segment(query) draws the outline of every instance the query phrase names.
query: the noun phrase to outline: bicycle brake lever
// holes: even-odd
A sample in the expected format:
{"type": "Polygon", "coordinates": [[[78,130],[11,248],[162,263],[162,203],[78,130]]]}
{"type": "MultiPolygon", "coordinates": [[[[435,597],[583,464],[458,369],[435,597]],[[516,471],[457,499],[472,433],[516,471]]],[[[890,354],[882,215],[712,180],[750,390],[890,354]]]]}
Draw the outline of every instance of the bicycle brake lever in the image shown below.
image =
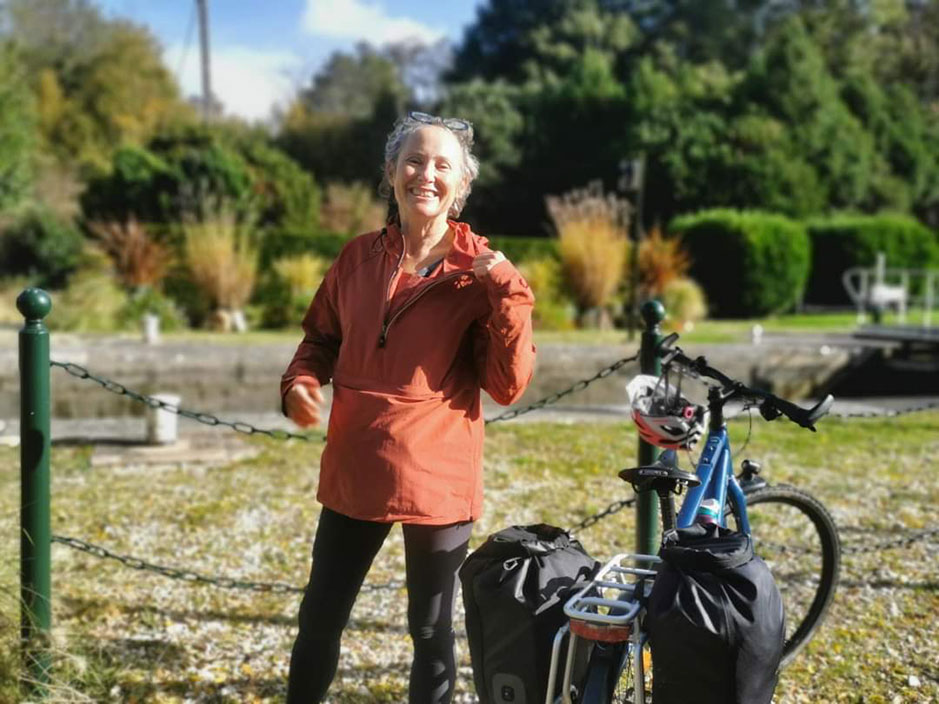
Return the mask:
{"type": "Polygon", "coordinates": [[[661,360],[661,364],[664,366],[670,364],[674,358],[680,354],[681,350],[677,348],[672,348],[669,352],[664,355],[661,360]]]}

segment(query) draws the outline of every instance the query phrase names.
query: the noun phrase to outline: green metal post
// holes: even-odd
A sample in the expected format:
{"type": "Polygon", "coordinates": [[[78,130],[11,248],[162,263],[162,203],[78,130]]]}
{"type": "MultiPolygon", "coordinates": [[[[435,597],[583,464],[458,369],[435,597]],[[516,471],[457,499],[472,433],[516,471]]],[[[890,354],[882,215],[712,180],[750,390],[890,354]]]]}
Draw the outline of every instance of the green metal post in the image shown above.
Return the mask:
{"type": "MultiPolygon", "coordinates": [[[[640,355],[640,371],[644,374],[649,374],[657,376],[661,373],[661,363],[655,352],[657,346],[661,339],[660,326],[665,317],[665,309],[658,300],[649,300],[639,310],[646,327],[641,336],[640,355]]],[[[654,491],[643,491],[637,496],[636,533],[636,552],[642,554],[656,554],[658,547],[657,533],[658,529],[658,498],[654,491]]],[[[639,466],[650,465],[658,458],[659,449],[639,438],[638,459],[639,466]]]]}
{"type": "Polygon", "coordinates": [[[21,632],[25,685],[34,695],[43,696],[48,682],[50,665],[49,638],[51,625],[50,422],[50,370],[49,333],[42,320],[51,311],[51,300],[46,292],[37,288],[28,288],[20,294],[16,302],[18,309],[25,319],[25,324],[19,333],[19,351],[21,414],[20,424],[21,444],[21,632]]]}

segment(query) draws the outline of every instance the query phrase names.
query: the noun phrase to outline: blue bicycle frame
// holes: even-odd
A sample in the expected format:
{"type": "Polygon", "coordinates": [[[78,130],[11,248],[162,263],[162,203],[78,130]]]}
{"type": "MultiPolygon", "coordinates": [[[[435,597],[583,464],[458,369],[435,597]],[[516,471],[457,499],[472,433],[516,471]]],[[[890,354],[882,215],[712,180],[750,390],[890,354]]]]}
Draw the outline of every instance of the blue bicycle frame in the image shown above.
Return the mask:
{"type": "MultiPolygon", "coordinates": [[[[715,499],[721,507],[725,506],[729,489],[731,500],[738,508],[740,523],[738,528],[742,533],[751,534],[745,507],[746,501],[743,491],[734,475],[729,440],[726,426],[719,429],[710,429],[696,468],[696,473],[701,483],[697,486],[689,489],[678,513],[676,521],[678,528],[687,528],[693,524],[701,502],[706,499],[715,499]]],[[[723,514],[720,519],[720,524],[725,526],[725,520],[723,514]]]]}

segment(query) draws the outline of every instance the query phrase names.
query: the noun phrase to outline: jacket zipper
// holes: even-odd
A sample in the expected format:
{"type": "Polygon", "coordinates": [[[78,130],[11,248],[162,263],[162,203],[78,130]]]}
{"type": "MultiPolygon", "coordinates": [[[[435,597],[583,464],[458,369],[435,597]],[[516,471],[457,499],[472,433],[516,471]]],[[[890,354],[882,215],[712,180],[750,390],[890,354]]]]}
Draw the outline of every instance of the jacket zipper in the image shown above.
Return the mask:
{"type": "Polygon", "coordinates": [[[385,343],[388,324],[387,317],[388,307],[391,301],[392,289],[396,276],[400,268],[404,255],[405,251],[403,233],[401,237],[402,243],[402,248],[394,268],[390,276],[383,301],[382,316],[383,321],[381,333],[379,339],[379,347],[384,347],[385,343]]]}
{"type": "MultiPolygon", "coordinates": [[[[379,340],[379,347],[384,347],[386,343],[388,334],[388,330],[392,323],[406,310],[427,293],[432,288],[443,282],[465,274],[469,273],[469,270],[457,270],[440,276],[430,283],[422,290],[411,298],[388,319],[384,320],[379,340]]],[[[390,282],[389,284],[389,294],[390,292],[390,282]]]]}

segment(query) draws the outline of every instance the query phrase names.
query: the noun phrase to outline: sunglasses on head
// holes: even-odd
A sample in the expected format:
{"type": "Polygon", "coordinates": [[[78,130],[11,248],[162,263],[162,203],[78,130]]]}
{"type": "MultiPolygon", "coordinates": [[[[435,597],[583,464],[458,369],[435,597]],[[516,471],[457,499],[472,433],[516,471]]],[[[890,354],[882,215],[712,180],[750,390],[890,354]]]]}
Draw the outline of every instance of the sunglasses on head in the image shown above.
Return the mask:
{"type": "Polygon", "coordinates": [[[424,112],[413,111],[408,113],[408,118],[415,121],[425,124],[434,125],[442,125],[453,131],[461,131],[470,130],[472,127],[470,123],[464,120],[457,118],[444,118],[432,115],[424,112]]]}

